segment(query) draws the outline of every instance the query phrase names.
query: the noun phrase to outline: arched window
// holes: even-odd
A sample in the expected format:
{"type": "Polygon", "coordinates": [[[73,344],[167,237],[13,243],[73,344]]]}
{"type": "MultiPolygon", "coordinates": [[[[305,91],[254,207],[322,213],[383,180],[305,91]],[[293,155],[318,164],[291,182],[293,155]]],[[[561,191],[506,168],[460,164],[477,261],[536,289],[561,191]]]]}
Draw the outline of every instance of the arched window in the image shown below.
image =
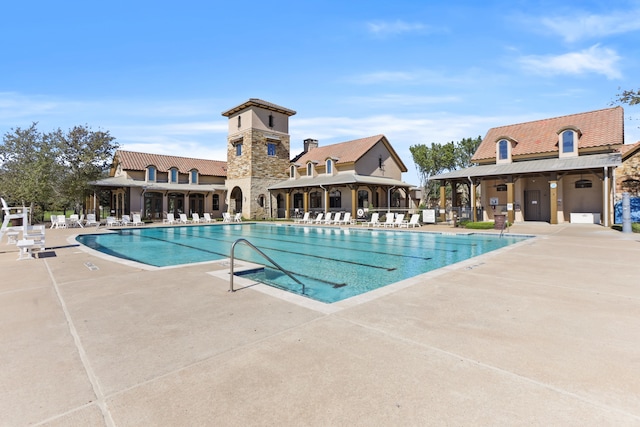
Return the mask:
{"type": "Polygon", "coordinates": [[[570,153],[574,152],[575,148],[575,143],[574,132],[571,130],[567,130],[562,133],[562,152],[565,153],[570,153]]]}
{"type": "Polygon", "coordinates": [[[264,208],[265,204],[265,196],[262,194],[260,194],[257,199],[258,206],[264,208]]]}
{"type": "Polygon", "coordinates": [[[501,160],[507,160],[509,157],[509,143],[510,142],[505,139],[501,139],[498,143],[498,159],[501,160]]]}
{"type": "Polygon", "coordinates": [[[332,161],[331,159],[327,159],[326,162],[326,173],[328,174],[332,174],[332,161]]]}
{"type": "Polygon", "coordinates": [[[241,126],[241,117],[239,114],[237,121],[237,127],[240,128],[241,126]]]}
{"type": "Polygon", "coordinates": [[[198,182],[198,172],[197,170],[194,170],[190,171],[190,183],[193,184],[197,184],[198,182]]]}
{"type": "Polygon", "coordinates": [[[170,168],[170,182],[173,183],[177,183],[178,181],[178,171],[176,168],[172,168],[171,170],[170,168]]]}
{"type": "Polygon", "coordinates": [[[215,211],[219,210],[220,208],[219,200],[220,202],[220,197],[218,194],[214,194],[212,198],[213,203],[212,208],[215,211]]]}
{"type": "Polygon", "coordinates": [[[313,166],[311,162],[310,162],[308,163],[307,164],[307,176],[312,176],[313,172],[313,166]]]}
{"type": "Polygon", "coordinates": [[[321,208],[322,206],[322,193],[318,191],[314,191],[309,194],[310,208],[321,208]]]}
{"type": "Polygon", "coordinates": [[[366,190],[358,190],[358,208],[368,208],[369,206],[369,192],[366,190]]]}
{"type": "Polygon", "coordinates": [[[296,169],[294,165],[291,165],[290,168],[290,178],[295,178],[296,176],[296,169]]]}
{"type": "Polygon", "coordinates": [[[155,182],[156,180],[156,170],[155,166],[148,166],[147,169],[147,181],[151,182],[155,182]]]}
{"type": "Polygon", "coordinates": [[[334,190],[332,191],[331,191],[329,196],[330,208],[341,208],[341,192],[338,190],[334,190]]]}

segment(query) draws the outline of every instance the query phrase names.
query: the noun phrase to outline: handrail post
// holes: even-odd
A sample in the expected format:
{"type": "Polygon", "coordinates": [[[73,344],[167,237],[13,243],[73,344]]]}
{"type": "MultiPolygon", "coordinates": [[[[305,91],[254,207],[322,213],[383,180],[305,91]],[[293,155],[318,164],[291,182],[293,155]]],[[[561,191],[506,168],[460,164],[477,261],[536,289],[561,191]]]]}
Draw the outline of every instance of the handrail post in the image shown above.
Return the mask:
{"type": "Polygon", "coordinates": [[[255,250],[257,252],[264,258],[270,262],[278,269],[284,273],[297,283],[301,285],[303,295],[305,291],[305,285],[297,279],[290,273],[250,242],[244,238],[240,238],[232,243],[230,254],[230,287],[229,291],[234,292],[233,284],[234,272],[234,252],[236,244],[241,242],[244,243],[255,250]]]}

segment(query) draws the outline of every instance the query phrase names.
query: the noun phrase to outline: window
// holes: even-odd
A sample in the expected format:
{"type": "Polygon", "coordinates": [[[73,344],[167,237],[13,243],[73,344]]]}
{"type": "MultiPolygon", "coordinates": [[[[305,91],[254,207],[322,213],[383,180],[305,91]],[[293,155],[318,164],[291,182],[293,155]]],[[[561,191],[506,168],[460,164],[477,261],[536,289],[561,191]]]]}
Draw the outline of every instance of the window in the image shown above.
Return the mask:
{"type": "Polygon", "coordinates": [[[506,192],[507,190],[507,185],[505,184],[499,184],[495,186],[497,192],[506,192]]]}
{"type": "Polygon", "coordinates": [[[592,181],[587,179],[581,179],[575,182],[575,188],[577,189],[588,188],[592,188],[592,181]]]}
{"type": "Polygon", "coordinates": [[[301,193],[295,193],[293,196],[293,205],[294,209],[303,209],[303,194],[301,193]]]}
{"type": "Polygon", "coordinates": [[[369,196],[369,192],[366,190],[358,190],[358,207],[361,208],[368,208],[369,204],[368,200],[369,196]]]}
{"type": "Polygon", "coordinates": [[[270,156],[276,156],[276,144],[272,143],[268,143],[267,146],[267,155],[270,156]]]}
{"type": "Polygon", "coordinates": [[[198,171],[196,170],[192,170],[190,173],[190,179],[191,177],[190,183],[193,184],[197,184],[198,182],[198,171]]]}
{"type": "Polygon", "coordinates": [[[212,199],[213,201],[213,205],[212,207],[214,211],[216,211],[220,209],[220,207],[219,202],[220,198],[218,194],[214,194],[212,199]]]}
{"type": "Polygon", "coordinates": [[[328,174],[332,174],[332,160],[330,159],[329,158],[326,162],[326,173],[328,174]]]}
{"type": "Polygon", "coordinates": [[[499,153],[498,154],[498,159],[501,160],[505,160],[509,158],[508,154],[509,154],[508,146],[509,142],[505,139],[503,139],[499,141],[498,146],[499,153]]]}
{"type": "Polygon", "coordinates": [[[341,208],[341,192],[338,190],[334,190],[330,192],[329,200],[330,204],[330,208],[341,208]]]}
{"type": "Polygon", "coordinates": [[[178,181],[178,170],[174,168],[173,167],[170,171],[170,182],[173,183],[177,183],[178,181]]]}
{"type": "Polygon", "coordinates": [[[309,196],[310,200],[310,208],[321,208],[322,206],[322,193],[318,191],[313,191],[315,192],[311,192],[309,196]]]}
{"type": "Polygon", "coordinates": [[[148,166],[147,170],[148,174],[147,180],[152,182],[156,180],[156,168],[153,166],[148,166]]]}
{"type": "Polygon", "coordinates": [[[293,165],[291,166],[290,167],[290,178],[295,178],[296,174],[296,169],[294,165],[293,165]]]}
{"type": "Polygon", "coordinates": [[[570,130],[569,130],[562,132],[562,152],[565,153],[570,153],[574,152],[574,132],[570,130]]]}
{"type": "Polygon", "coordinates": [[[241,126],[241,116],[238,116],[237,123],[237,127],[240,128],[241,126]]]}
{"type": "Polygon", "coordinates": [[[237,156],[241,156],[242,154],[242,143],[238,143],[235,145],[236,155],[237,156]]]}
{"type": "Polygon", "coordinates": [[[260,194],[257,199],[258,206],[262,208],[264,208],[265,204],[265,196],[262,194],[260,194]]]}
{"type": "Polygon", "coordinates": [[[268,126],[271,128],[275,127],[274,126],[274,118],[272,114],[270,114],[268,120],[268,126]]]}
{"type": "Polygon", "coordinates": [[[312,176],[313,170],[313,166],[311,162],[310,162],[308,163],[307,164],[307,176],[312,176]]]}

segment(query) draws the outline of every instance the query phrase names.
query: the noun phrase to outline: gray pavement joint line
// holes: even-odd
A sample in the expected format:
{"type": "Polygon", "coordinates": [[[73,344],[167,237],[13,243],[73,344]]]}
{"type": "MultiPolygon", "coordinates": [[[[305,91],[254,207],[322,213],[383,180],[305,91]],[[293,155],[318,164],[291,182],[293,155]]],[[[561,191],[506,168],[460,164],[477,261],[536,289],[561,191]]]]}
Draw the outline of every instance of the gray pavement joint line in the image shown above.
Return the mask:
{"type": "Polygon", "coordinates": [[[581,396],[575,393],[535,379],[492,365],[452,352],[436,347],[393,334],[384,330],[380,329],[337,315],[341,319],[364,328],[384,335],[396,340],[401,341],[437,352],[453,358],[459,359],[498,373],[504,375],[509,376],[572,398],[609,412],[617,413],[632,418],[636,420],[640,420],[640,414],[634,414],[622,409],[610,406],[610,405],[581,396]]]}
{"type": "Polygon", "coordinates": [[[92,368],[89,359],[83,346],[79,335],[68,310],[65,302],[60,292],[57,282],[49,265],[45,258],[44,262],[54,287],[58,299],[60,303],[70,331],[77,349],[84,368],[96,396],[96,402],[100,409],[107,426],[111,427],[115,427],[115,423],[107,406],[104,394],[100,385],[99,381],[92,368]]]}

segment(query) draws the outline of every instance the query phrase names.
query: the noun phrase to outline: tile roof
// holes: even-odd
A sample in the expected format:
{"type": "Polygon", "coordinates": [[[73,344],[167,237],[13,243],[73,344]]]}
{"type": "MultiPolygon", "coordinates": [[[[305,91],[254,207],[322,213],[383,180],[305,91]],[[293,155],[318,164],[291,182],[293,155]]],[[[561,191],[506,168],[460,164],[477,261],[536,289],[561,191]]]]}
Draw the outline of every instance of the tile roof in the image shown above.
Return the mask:
{"type": "Polygon", "coordinates": [[[323,163],[326,159],[331,158],[338,159],[336,163],[346,163],[355,162],[368,152],[373,146],[382,141],[388,149],[404,173],[407,169],[384,135],[377,135],[345,142],[324,146],[319,146],[297,156],[294,160],[296,164],[303,165],[309,162],[323,163]]]}
{"type": "Polygon", "coordinates": [[[627,157],[632,155],[640,149],[640,141],[637,142],[633,144],[626,144],[622,146],[619,150],[624,160],[627,157]]]}
{"type": "Polygon", "coordinates": [[[558,153],[558,132],[569,127],[574,127],[580,130],[581,136],[578,142],[578,149],[614,145],[624,144],[624,124],[623,107],[617,107],[576,114],[493,128],[489,130],[473,157],[473,161],[496,158],[496,142],[500,139],[506,137],[513,139],[516,143],[512,150],[512,158],[522,155],[558,153]]]}
{"type": "Polygon", "coordinates": [[[255,106],[263,108],[269,110],[285,114],[289,116],[295,115],[296,111],[256,98],[250,98],[249,100],[239,105],[221,113],[224,116],[228,117],[236,113],[246,109],[250,107],[255,106]]]}
{"type": "Polygon", "coordinates": [[[156,167],[160,172],[167,172],[171,167],[176,167],[180,173],[187,173],[193,169],[197,169],[199,174],[212,176],[227,177],[227,162],[223,161],[201,159],[175,156],[144,153],[121,150],[117,150],[114,161],[119,161],[123,170],[145,170],[147,166],[152,165],[156,167]]]}

